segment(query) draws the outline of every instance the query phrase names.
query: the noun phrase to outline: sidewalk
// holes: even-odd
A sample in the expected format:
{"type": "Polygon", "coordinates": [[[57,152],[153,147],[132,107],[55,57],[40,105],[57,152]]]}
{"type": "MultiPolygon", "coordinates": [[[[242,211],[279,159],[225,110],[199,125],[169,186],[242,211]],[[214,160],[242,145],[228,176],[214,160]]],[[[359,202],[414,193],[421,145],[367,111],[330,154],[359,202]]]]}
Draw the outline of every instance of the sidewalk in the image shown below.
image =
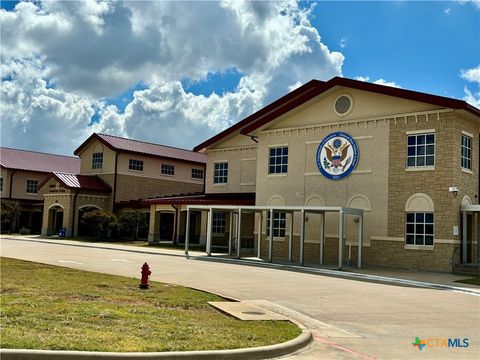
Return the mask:
{"type": "MultiPolygon", "coordinates": [[[[347,278],[363,281],[386,282],[409,286],[415,286],[445,289],[446,290],[458,290],[480,295],[480,287],[475,285],[459,283],[454,281],[467,278],[470,276],[462,276],[445,273],[400,270],[392,269],[344,267],[343,271],[336,270],[336,265],[329,265],[322,266],[314,264],[307,264],[303,267],[295,263],[281,262],[268,263],[261,259],[254,257],[247,257],[240,259],[223,254],[211,254],[214,256],[209,257],[202,251],[189,250],[189,258],[196,260],[219,261],[245,265],[284,269],[286,270],[347,278]]],[[[26,241],[44,242],[72,246],[89,247],[150,254],[185,257],[184,251],[180,249],[173,249],[149,246],[140,246],[121,244],[69,240],[56,237],[44,237],[37,235],[0,235],[0,239],[4,238],[15,239],[26,241]]]]}

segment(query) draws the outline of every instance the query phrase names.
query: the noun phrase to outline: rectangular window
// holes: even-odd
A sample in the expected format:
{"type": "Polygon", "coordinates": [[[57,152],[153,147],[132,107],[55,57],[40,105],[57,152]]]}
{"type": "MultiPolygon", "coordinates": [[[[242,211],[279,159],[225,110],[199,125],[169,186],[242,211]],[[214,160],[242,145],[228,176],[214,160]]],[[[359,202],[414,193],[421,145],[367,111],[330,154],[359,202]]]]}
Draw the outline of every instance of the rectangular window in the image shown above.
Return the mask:
{"type": "Polygon", "coordinates": [[[214,163],[214,184],[218,184],[227,183],[228,179],[228,162],[217,162],[219,163],[214,163]]]}
{"type": "Polygon", "coordinates": [[[202,169],[192,169],[192,179],[198,179],[202,180],[204,177],[204,170],[202,169]]]}
{"type": "MultiPolygon", "coordinates": [[[[286,213],[282,212],[273,212],[273,237],[285,237],[286,227],[286,213]]],[[[267,237],[270,236],[270,213],[268,210],[267,217],[267,237]]]]}
{"type": "Polygon", "coordinates": [[[462,135],[461,140],[461,167],[465,169],[471,170],[472,168],[472,138],[466,135],[462,135]]]}
{"type": "Polygon", "coordinates": [[[164,175],[168,175],[173,176],[174,174],[174,165],[164,164],[162,164],[161,167],[161,173],[164,175]]]}
{"type": "Polygon", "coordinates": [[[3,177],[0,177],[0,192],[4,191],[3,190],[3,177]]]}
{"type": "Polygon", "coordinates": [[[433,245],[434,233],[434,213],[410,212],[406,214],[406,245],[433,245]]]}
{"type": "Polygon", "coordinates": [[[143,161],[141,160],[129,159],[129,170],[139,171],[143,171],[143,161]]]}
{"type": "Polygon", "coordinates": [[[428,133],[424,134],[419,134],[407,135],[407,167],[419,167],[434,166],[435,158],[435,133],[428,133]]]}
{"type": "Polygon", "coordinates": [[[92,169],[102,169],[103,165],[103,153],[93,153],[92,156],[92,169]]]}
{"type": "Polygon", "coordinates": [[[27,181],[26,192],[30,194],[36,194],[38,191],[38,180],[32,180],[28,179],[27,181]]]}
{"type": "Polygon", "coordinates": [[[212,222],[212,233],[215,234],[223,234],[225,233],[226,221],[226,213],[222,212],[215,212],[213,213],[212,222]]]}
{"type": "Polygon", "coordinates": [[[288,169],[288,147],[273,147],[269,149],[269,174],[283,174],[287,173],[288,169]]]}

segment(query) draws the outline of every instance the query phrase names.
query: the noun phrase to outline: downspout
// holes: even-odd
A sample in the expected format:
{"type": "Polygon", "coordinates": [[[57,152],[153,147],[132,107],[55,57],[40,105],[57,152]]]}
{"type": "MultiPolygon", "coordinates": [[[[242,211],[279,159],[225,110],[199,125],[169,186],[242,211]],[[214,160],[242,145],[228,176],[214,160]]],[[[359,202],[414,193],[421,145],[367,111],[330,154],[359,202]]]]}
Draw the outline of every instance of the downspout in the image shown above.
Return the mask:
{"type": "Polygon", "coordinates": [[[175,209],[175,223],[173,237],[173,243],[176,244],[177,242],[177,228],[179,224],[179,220],[178,216],[179,212],[179,209],[172,204],[171,206],[175,209]]]}
{"type": "Polygon", "coordinates": [[[74,195],[73,200],[73,207],[72,224],[72,232],[71,236],[74,237],[75,237],[75,225],[76,211],[77,213],[76,208],[77,196],[79,191],[77,190],[74,195]]]}
{"type": "Polygon", "coordinates": [[[9,199],[12,199],[12,194],[13,180],[13,176],[16,172],[16,170],[13,170],[10,176],[10,180],[9,193],[9,199]]]}
{"type": "Polygon", "coordinates": [[[112,213],[115,209],[116,198],[116,194],[117,186],[116,188],[117,183],[118,157],[119,153],[117,150],[115,157],[115,164],[114,177],[113,190],[112,209],[112,213]]]}

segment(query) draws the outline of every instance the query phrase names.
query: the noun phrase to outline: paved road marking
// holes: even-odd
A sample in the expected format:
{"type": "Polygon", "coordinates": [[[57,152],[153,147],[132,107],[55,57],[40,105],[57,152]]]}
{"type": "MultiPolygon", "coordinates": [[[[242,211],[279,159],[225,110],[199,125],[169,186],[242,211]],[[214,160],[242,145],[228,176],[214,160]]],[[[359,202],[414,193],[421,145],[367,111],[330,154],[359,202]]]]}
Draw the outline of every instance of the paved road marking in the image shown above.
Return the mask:
{"type": "Polygon", "coordinates": [[[120,262],[129,263],[133,263],[134,261],[127,260],[123,259],[109,259],[113,262],[120,262]]]}
{"type": "Polygon", "coordinates": [[[66,260],[60,260],[57,262],[62,263],[77,264],[82,264],[84,263],[74,261],[66,260]]]}
{"type": "Polygon", "coordinates": [[[320,342],[338,349],[351,354],[359,358],[369,360],[375,360],[377,359],[373,356],[363,354],[356,351],[343,346],[323,337],[319,336],[315,331],[312,331],[313,336],[316,341],[320,342]]]}

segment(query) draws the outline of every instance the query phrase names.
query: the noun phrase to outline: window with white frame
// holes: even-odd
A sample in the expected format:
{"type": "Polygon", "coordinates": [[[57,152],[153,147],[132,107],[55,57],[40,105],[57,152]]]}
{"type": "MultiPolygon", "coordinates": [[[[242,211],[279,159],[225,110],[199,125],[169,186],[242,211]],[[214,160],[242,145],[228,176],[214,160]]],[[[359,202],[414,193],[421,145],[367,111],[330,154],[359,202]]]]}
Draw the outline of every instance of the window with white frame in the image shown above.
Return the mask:
{"type": "Polygon", "coordinates": [[[215,212],[213,213],[212,222],[212,233],[215,234],[223,234],[225,233],[226,223],[226,213],[224,212],[215,212]]]}
{"type": "Polygon", "coordinates": [[[192,174],[191,175],[192,179],[197,179],[202,180],[204,177],[204,170],[202,169],[197,169],[193,168],[192,170],[192,174]]]}
{"type": "Polygon", "coordinates": [[[429,212],[406,212],[406,245],[433,245],[434,233],[434,214],[429,212]]]}
{"type": "Polygon", "coordinates": [[[164,175],[168,175],[173,176],[174,174],[174,169],[175,171],[174,165],[166,164],[162,164],[161,167],[161,173],[164,175]]]}
{"type": "Polygon", "coordinates": [[[407,135],[407,167],[417,167],[434,166],[435,160],[435,133],[425,133],[421,134],[413,134],[407,135]]]}
{"type": "Polygon", "coordinates": [[[0,177],[0,192],[4,191],[3,190],[3,177],[0,177]]]}
{"type": "Polygon", "coordinates": [[[472,168],[472,138],[469,136],[462,134],[461,141],[461,168],[471,170],[472,168]]]}
{"type": "Polygon", "coordinates": [[[271,147],[269,150],[269,174],[286,174],[288,170],[288,147],[271,147]]]}
{"type": "Polygon", "coordinates": [[[214,164],[214,178],[213,180],[214,184],[218,184],[227,183],[228,179],[228,162],[217,162],[215,163],[214,164]]]}
{"type": "Polygon", "coordinates": [[[26,189],[26,193],[32,194],[36,194],[38,191],[38,180],[33,180],[29,179],[27,180],[26,189]]]}
{"type": "Polygon", "coordinates": [[[103,165],[103,153],[93,153],[92,156],[92,169],[102,169],[103,165]]]}
{"type": "MultiPolygon", "coordinates": [[[[286,227],[286,213],[282,212],[273,212],[273,237],[285,237],[286,227]]],[[[267,230],[266,228],[267,237],[270,236],[270,211],[268,211],[267,216],[267,230]]]]}
{"type": "Polygon", "coordinates": [[[139,171],[143,171],[143,161],[141,160],[129,159],[129,170],[139,171]]]}

